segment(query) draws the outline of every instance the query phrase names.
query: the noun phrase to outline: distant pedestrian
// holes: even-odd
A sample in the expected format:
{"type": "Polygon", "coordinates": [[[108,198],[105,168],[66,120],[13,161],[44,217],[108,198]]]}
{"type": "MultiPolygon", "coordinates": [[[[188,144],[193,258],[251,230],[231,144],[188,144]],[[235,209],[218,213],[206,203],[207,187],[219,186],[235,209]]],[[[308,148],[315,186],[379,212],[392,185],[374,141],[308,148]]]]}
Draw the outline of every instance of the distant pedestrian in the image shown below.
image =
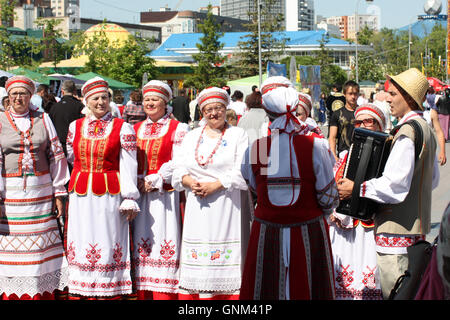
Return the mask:
{"type": "Polygon", "coordinates": [[[191,120],[189,104],[189,100],[186,96],[186,90],[182,88],[179,92],[179,95],[175,97],[172,101],[172,109],[173,107],[172,113],[176,120],[180,121],[180,122],[188,124],[191,120]]]}
{"type": "Polygon", "coordinates": [[[123,119],[127,122],[133,125],[146,119],[146,115],[143,108],[142,101],[142,95],[141,91],[137,90],[134,90],[130,95],[130,100],[125,107],[123,113],[123,119]]]}

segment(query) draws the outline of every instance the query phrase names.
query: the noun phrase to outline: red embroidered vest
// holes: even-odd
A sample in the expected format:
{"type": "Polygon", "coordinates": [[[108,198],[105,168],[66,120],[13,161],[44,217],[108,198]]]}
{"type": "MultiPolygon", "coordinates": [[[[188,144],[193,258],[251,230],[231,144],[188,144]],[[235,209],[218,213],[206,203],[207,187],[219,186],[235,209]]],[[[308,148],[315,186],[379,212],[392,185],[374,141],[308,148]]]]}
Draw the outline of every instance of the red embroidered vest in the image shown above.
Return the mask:
{"type": "MultiPolygon", "coordinates": [[[[137,135],[137,149],[138,171],[138,175],[147,175],[157,173],[163,164],[172,159],[172,153],[175,134],[179,121],[170,119],[168,131],[164,135],[157,138],[145,138],[143,139],[139,136],[143,136],[138,132],[141,130],[145,130],[146,122],[144,121],[136,124],[134,128],[137,135]]],[[[171,185],[167,184],[164,184],[164,189],[169,190],[173,189],[171,185]]]]}
{"type": "Polygon", "coordinates": [[[100,196],[106,193],[114,195],[120,193],[119,165],[121,141],[120,140],[120,130],[125,120],[115,118],[113,120],[113,126],[110,134],[100,138],[86,138],[82,133],[83,125],[87,125],[86,118],[76,120],[76,130],[73,144],[74,160],[74,165],[69,185],[69,192],[75,191],[78,195],[86,195],[90,183],[93,194],[100,196]]]}
{"type": "MultiPolygon", "coordinates": [[[[267,168],[268,161],[261,162],[261,156],[265,157],[267,161],[270,152],[271,142],[271,137],[261,138],[254,142],[253,148],[257,148],[256,153],[252,151],[252,155],[257,155],[257,159],[252,159],[252,170],[256,179],[257,193],[257,206],[255,210],[255,217],[265,221],[280,224],[293,224],[305,222],[315,218],[321,216],[323,213],[317,201],[315,185],[316,181],[313,165],[313,148],[314,136],[296,135],[293,139],[293,143],[298,165],[300,180],[300,194],[296,202],[290,205],[282,206],[273,205],[270,201],[268,195],[268,182],[267,175],[261,173],[261,168],[267,168]],[[260,148],[268,150],[261,155],[260,148]]],[[[273,178],[282,180],[285,178],[273,178]]]]}

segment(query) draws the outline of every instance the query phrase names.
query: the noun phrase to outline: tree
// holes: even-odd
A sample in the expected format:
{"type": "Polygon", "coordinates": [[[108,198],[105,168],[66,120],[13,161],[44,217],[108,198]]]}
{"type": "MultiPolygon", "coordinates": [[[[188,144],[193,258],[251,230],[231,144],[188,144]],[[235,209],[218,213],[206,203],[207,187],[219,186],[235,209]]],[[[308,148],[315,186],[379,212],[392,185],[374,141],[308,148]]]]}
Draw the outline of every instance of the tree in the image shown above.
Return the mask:
{"type": "Polygon", "coordinates": [[[212,86],[223,87],[226,83],[225,75],[226,73],[226,69],[224,65],[226,58],[222,56],[219,52],[223,47],[225,45],[218,40],[223,36],[223,32],[219,32],[220,26],[214,21],[212,13],[212,6],[211,3],[208,7],[208,13],[206,18],[202,24],[199,24],[199,28],[203,35],[200,39],[201,43],[197,43],[196,45],[200,53],[193,55],[193,59],[197,62],[197,66],[193,67],[194,71],[192,75],[187,76],[184,85],[187,87],[193,87],[199,90],[212,86]]]}
{"type": "MultiPolygon", "coordinates": [[[[378,55],[371,52],[360,51],[358,54],[358,78],[362,80],[368,80],[376,82],[384,78],[383,67],[378,55]]],[[[358,44],[362,45],[371,46],[373,45],[372,40],[374,36],[374,31],[366,26],[364,26],[358,34],[358,44]]],[[[356,69],[354,69],[352,73],[354,78],[356,78],[356,69]]]]}
{"type": "Polygon", "coordinates": [[[0,17],[1,21],[0,30],[0,42],[1,46],[0,55],[0,67],[8,71],[14,64],[13,55],[15,50],[14,47],[14,41],[10,39],[9,34],[7,29],[10,22],[14,20],[14,6],[16,5],[16,1],[4,0],[0,0],[0,17]]]}
{"type": "MultiPolygon", "coordinates": [[[[262,70],[266,69],[268,61],[276,61],[283,51],[287,40],[282,34],[277,32],[282,30],[282,23],[285,17],[281,14],[273,14],[275,4],[276,0],[261,0],[260,16],[261,44],[261,58],[262,70]]],[[[239,51],[236,54],[235,67],[241,77],[253,76],[259,73],[258,16],[257,1],[252,1],[253,6],[248,14],[250,22],[244,25],[248,30],[248,34],[243,36],[241,41],[238,42],[239,51]]]]}
{"type": "Polygon", "coordinates": [[[157,77],[159,73],[155,66],[154,58],[153,59],[147,55],[151,52],[148,48],[151,40],[132,36],[130,36],[123,46],[121,46],[112,50],[111,65],[110,63],[108,76],[115,79],[132,85],[138,88],[140,88],[144,73],[147,73],[149,79],[153,79],[157,77]]]}
{"type": "Polygon", "coordinates": [[[95,32],[91,37],[87,37],[86,34],[79,34],[77,35],[73,53],[77,56],[82,55],[86,55],[88,59],[82,72],[92,72],[105,75],[109,74],[109,68],[112,62],[111,59],[111,52],[114,46],[118,46],[118,42],[111,43],[104,30],[106,27],[106,23],[104,22],[100,30],[95,32]]]}
{"type": "Polygon", "coordinates": [[[46,19],[38,18],[35,23],[43,32],[43,38],[41,46],[41,50],[44,51],[44,60],[52,61],[55,70],[59,62],[65,58],[65,55],[68,48],[61,40],[64,36],[63,32],[56,28],[62,21],[62,19],[46,19]]]}
{"type": "Polygon", "coordinates": [[[329,37],[327,33],[325,33],[320,41],[320,50],[317,52],[315,57],[318,65],[320,65],[321,79],[321,91],[326,92],[330,89],[332,85],[337,84],[343,84],[347,80],[347,76],[344,70],[338,66],[333,64],[333,60],[330,54],[330,50],[325,46],[329,41],[329,37]]]}

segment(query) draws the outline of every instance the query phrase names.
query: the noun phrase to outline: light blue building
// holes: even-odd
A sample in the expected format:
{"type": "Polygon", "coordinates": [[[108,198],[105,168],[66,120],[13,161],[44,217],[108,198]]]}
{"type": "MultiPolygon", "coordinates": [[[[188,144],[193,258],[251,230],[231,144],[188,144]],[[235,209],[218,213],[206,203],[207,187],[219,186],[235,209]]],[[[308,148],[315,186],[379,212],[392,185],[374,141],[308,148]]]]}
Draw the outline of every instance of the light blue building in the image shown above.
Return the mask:
{"type": "MultiPolygon", "coordinates": [[[[200,39],[204,33],[185,33],[183,34],[172,34],[156,49],[151,52],[150,56],[156,60],[190,63],[194,62],[192,55],[199,52],[196,44],[202,43],[200,39]]],[[[279,57],[280,59],[287,56],[313,55],[320,50],[320,45],[321,41],[326,34],[325,30],[316,30],[312,31],[286,31],[273,33],[275,38],[287,38],[284,55],[279,57]]],[[[356,45],[347,41],[331,37],[329,37],[329,41],[326,44],[326,48],[330,50],[330,54],[333,58],[333,63],[340,66],[346,71],[350,71],[353,64],[356,49],[356,45]]],[[[220,52],[223,56],[232,57],[239,49],[238,43],[245,40],[244,36],[248,34],[247,32],[228,32],[219,40],[225,45],[220,52]]],[[[358,51],[373,51],[371,47],[358,45],[358,51]]]]}

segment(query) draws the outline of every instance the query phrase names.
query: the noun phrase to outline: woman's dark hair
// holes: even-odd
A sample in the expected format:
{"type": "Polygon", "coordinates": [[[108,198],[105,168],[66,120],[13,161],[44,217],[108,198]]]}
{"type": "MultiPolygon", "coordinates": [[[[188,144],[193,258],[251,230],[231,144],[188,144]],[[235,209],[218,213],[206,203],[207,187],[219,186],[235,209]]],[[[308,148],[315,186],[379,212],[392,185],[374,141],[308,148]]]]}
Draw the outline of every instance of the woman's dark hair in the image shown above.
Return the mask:
{"type": "Polygon", "coordinates": [[[140,90],[136,90],[132,92],[131,91],[130,98],[134,104],[142,104],[142,100],[143,100],[142,94],[140,90]]]}
{"type": "Polygon", "coordinates": [[[247,106],[249,109],[254,108],[262,108],[262,96],[260,92],[259,91],[255,91],[246,97],[246,102],[247,106]]]}

